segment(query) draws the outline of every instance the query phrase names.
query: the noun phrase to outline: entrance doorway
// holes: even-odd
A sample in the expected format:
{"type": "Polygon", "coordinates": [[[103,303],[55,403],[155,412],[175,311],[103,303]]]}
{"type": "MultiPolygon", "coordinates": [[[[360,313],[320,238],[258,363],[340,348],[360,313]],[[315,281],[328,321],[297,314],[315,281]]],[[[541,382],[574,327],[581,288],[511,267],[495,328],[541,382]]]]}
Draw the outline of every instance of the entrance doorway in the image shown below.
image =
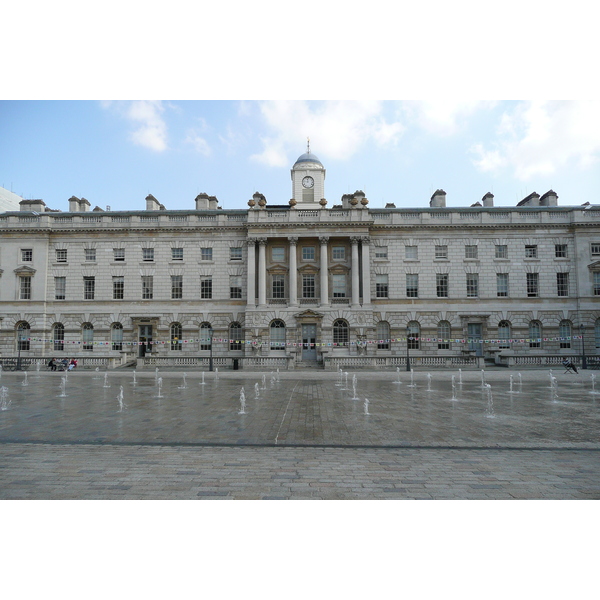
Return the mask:
{"type": "Polygon", "coordinates": [[[316,324],[302,324],[302,360],[317,360],[316,343],[316,324]]]}
{"type": "Polygon", "coordinates": [[[139,325],[139,357],[144,357],[146,353],[151,352],[152,332],[152,325],[139,325]]]}
{"type": "Polygon", "coordinates": [[[482,338],[482,323],[469,323],[468,326],[468,349],[471,351],[475,351],[476,356],[483,356],[483,345],[480,341],[482,338]]]}

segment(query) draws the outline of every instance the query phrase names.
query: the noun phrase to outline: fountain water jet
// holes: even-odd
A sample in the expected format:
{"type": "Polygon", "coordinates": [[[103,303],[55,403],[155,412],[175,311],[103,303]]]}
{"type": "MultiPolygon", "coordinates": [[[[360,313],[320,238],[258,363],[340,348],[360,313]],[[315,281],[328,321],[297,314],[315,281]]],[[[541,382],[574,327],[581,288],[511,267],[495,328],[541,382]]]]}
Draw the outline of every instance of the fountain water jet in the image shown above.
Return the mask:
{"type": "Polygon", "coordinates": [[[366,397],[364,403],[364,414],[366,415],[370,415],[369,410],[368,412],[369,401],[366,397]]]}
{"type": "Polygon", "coordinates": [[[218,372],[218,368],[216,368],[215,371],[215,379],[218,380],[219,378],[218,372]]]}
{"type": "Polygon", "coordinates": [[[397,380],[393,382],[399,384],[401,383],[400,378],[400,369],[398,366],[396,370],[397,372],[397,380]]]}
{"type": "Polygon", "coordinates": [[[428,382],[427,391],[429,392],[433,391],[431,389],[431,381],[432,377],[430,373],[427,373],[427,378],[428,382]]]}
{"type": "Polygon", "coordinates": [[[407,387],[415,388],[416,386],[416,384],[414,382],[414,372],[412,368],[411,367],[410,374],[411,382],[407,387]]]}
{"type": "Polygon", "coordinates": [[[483,370],[481,370],[481,385],[482,389],[485,389],[487,385],[486,383],[485,376],[485,371],[483,370]]]}
{"type": "Polygon", "coordinates": [[[157,381],[158,392],[157,396],[158,398],[162,398],[163,396],[161,392],[162,390],[162,384],[163,380],[162,377],[159,377],[157,381]]]}
{"type": "Polygon", "coordinates": [[[132,385],[137,385],[136,376],[136,372],[134,369],[133,374],[133,380],[132,385]]]}
{"type": "MultiPolygon", "coordinates": [[[[108,374],[106,371],[104,378],[104,383],[103,387],[105,388],[109,388],[111,387],[109,383],[108,382],[108,374]]],[[[65,377],[65,382],[66,380],[66,375],[65,377]]]]}
{"type": "Polygon", "coordinates": [[[123,401],[124,391],[123,386],[120,386],[120,390],[118,396],[117,395],[117,400],[119,404],[119,412],[122,412],[123,408],[127,408],[123,401]]]}
{"type": "Polygon", "coordinates": [[[463,381],[462,383],[462,371],[463,370],[459,369],[459,385],[462,385],[463,381]]]}
{"type": "Polygon", "coordinates": [[[258,382],[256,382],[254,387],[255,391],[255,399],[259,399],[260,395],[260,390],[258,382]]]}
{"type": "Polygon", "coordinates": [[[11,400],[8,399],[8,388],[4,386],[3,385],[0,389],[0,410],[4,411],[9,409],[7,408],[9,408],[11,404],[11,400]]]}
{"type": "Polygon", "coordinates": [[[237,414],[246,414],[245,408],[246,406],[246,401],[244,389],[242,386],[240,393],[240,410],[237,414]]]}
{"type": "Polygon", "coordinates": [[[589,393],[593,395],[599,395],[600,393],[600,392],[595,391],[595,381],[596,377],[595,374],[591,374],[591,381],[592,389],[589,393]]]}
{"type": "Polygon", "coordinates": [[[183,376],[183,381],[181,386],[178,386],[178,389],[187,389],[186,376],[187,375],[184,371],[183,376]]]}
{"type": "Polygon", "coordinates": [[[203,370],[201,378],[201,382],[200,385],[205,385],[205,374],[203,370]]]}
{"type": "Polygon", "coordinates": [[[22,386],[28,386],[28,379],[27,372],[24,372],[24,379],[22,383],[22,386]]]}
{"type": "Polygon", "coordinates": [[[455,377],[453,374],[452,379],[452,400],[455,401],[457,400],[456,393],[455,377]]]}
{"type": "Polygon", "coordinates": [[[64,375],[62,378],[61,376],[61,381],[60,385],[61,393],[59,396],[60,397],[67,397],[66,390],[67,379],[64,375]]]}
{"type": "Polygon", "coordinates": [[[490,384],[486,384],[485,391],[486,389],[488,402],[487,409],[487,415],[485,415],[489,418],[495,418],[493,403],[492,389],[490,384]]]}
{"type": "Polygon", "coordinates": [[[353,396],[352,400],[358,400],[359,398],[357,397],[356,388],[357,381],[356,374],[353,374],[352,382],[353,392],[353,396]]]}

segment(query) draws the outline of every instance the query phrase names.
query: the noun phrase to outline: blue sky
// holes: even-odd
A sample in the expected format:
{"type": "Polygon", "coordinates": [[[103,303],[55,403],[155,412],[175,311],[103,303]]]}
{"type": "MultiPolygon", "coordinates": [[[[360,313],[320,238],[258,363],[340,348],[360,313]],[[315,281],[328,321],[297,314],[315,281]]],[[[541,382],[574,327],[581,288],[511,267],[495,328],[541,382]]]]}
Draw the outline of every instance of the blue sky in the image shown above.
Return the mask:
{"type": "Polygon", "coordinates": [[[264,194],[270,204],[286,204],[291,196],[290,169],[297,157],[305,151],[308,137],[311,149],[327,168],[326,191],[329,206],[340,202],[341,195],[362,188],[375,208],[393,202],[398,207],[426,207],[433,192],[440,187],[447,192],[447,206],[470,206],[491,190],[497,205],[513,206],[532,191],[542,194],[552,188],[559,194],[559,205],[578,205],[587,201],[598,202],[595,194],[600,186],[600,103],[596,101],[490,101],[439,99],[432,101],[301,101],[283,100],[261,101],[220,100],[198,101],[21,101],[0,101],[0,185],[26,198],[41,198],[52,208],[67,210],[69,196],[85,197],[94,206],[116,210],[145,208],[145,196],[151,192],[168,209],[193,209],[195,196],[202,191],[216,196],[224,209],[245,208],[255,190],[264,194]]]}

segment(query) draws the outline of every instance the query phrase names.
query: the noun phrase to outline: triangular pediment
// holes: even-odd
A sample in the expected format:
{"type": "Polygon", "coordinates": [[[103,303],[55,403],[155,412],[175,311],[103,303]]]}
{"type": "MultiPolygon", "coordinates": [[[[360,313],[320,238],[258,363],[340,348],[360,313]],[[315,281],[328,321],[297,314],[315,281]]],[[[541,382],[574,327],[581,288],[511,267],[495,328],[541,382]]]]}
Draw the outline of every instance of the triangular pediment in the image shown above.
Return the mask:
{"type": "Polygon", "coordinates": [[[329,267],[329,272],[333,274],[346,274],[350,271],[349,267],[343,264],[334,264],[329,267]]]}
{"type": "Polygon", "coordinates": [[[596,261],[588,265],[588,269],[589,269],[592,271],[600,271],[600,260],[598,261],[596,261]]]}
{"type": "Polygon", "coordinates": [[[37,272],[36,271],[35,269],[26,265],[23,265],[14,270],[15,273],[20,276],[33,275],[37,272]]]}
{"type": "Polygon", "coordinates": [[[318,266],[310,264],[308,264],[298,268],[297,271],[302,274],[315,274],[319,272],[318,266]]]}
{"type": "Polygon", "coordinates": [[[267,272],[272,275],[275,274],[287,274],[288,270],[288,268],[282,265],[276,265],[267,269],[267,272]]]}

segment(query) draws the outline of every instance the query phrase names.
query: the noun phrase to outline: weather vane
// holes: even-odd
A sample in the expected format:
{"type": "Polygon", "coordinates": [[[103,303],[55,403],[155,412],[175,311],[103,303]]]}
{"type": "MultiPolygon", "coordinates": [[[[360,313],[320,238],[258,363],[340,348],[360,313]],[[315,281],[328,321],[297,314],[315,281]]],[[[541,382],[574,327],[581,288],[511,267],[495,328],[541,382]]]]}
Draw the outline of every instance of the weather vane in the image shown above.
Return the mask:
{"type": "Polygon", "coordinates": [[[310,139],[311,138],[307,137],[307,153],[310,153],[310,139]]]}

